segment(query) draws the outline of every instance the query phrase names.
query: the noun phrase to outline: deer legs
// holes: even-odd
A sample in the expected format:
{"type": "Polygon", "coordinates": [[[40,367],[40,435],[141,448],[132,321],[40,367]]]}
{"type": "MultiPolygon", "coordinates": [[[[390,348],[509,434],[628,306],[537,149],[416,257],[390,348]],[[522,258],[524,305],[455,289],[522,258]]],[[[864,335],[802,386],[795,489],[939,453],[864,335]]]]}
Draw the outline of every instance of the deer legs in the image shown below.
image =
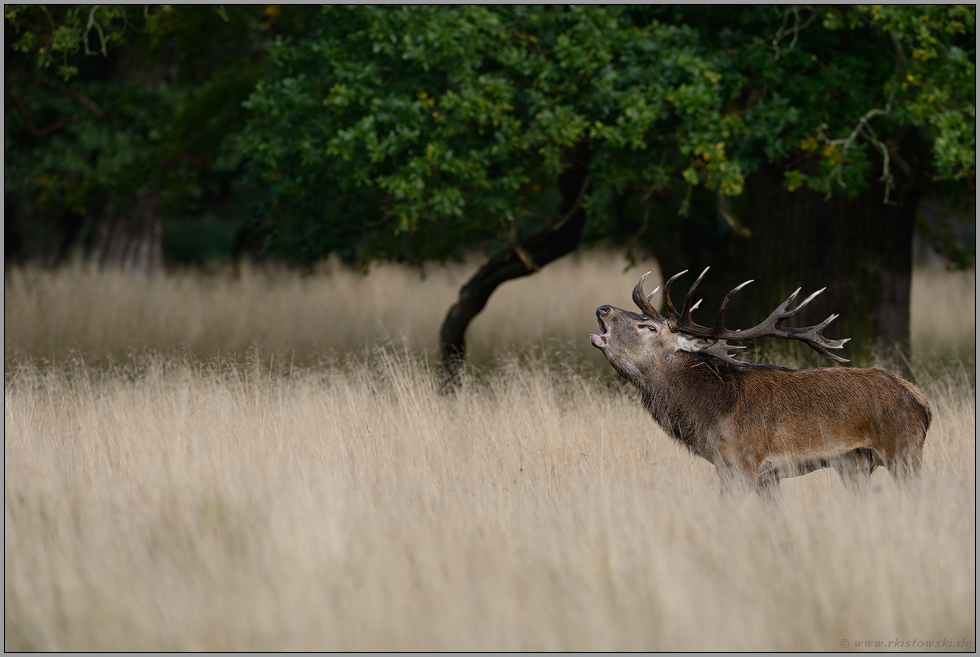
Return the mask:
{"type": "Polygon", "coordinates": [[[899,481],[914,480],[918,469],[903,462],[886,463],[876,451],[870,448],[862,447],[836,457],[815,459],[788,466],[775,467],[769,460],[756,464],[729,458],[719,455],[715,464],[720,480],[723,495],[730,496],[754,492],[767,501],[777,501],[779,496],[780,479],[804,475],[823,468],[833,468],[847,487],[853,490],[862,490],[869,482],[876,467],[890,465],[899,481]]]}

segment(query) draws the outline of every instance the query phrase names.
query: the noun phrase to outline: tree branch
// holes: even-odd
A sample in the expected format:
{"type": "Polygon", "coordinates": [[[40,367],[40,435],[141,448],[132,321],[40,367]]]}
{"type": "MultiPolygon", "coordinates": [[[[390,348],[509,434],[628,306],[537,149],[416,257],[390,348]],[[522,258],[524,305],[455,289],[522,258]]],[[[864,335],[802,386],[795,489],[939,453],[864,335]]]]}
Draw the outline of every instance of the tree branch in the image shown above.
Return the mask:
{"type": "MultiPolygon", "coordinates": [[[[889,103],[884,109],[876,108],[867,111],[859,120],[857,124],[848,136],[842,139],[829,139],[824,132],[828,126],[823,124],[817,128],[818,138],[829,144],[839,148],[838,161],[826,178],[827,186],[827,193],[824,200],[829,200],[832,195],[830,191],[830,178],[836,178],[838,184],[843,188],[847,187],[843,180],[843,166],[846,153],[859,135],[865,136],[880,150],[885,147],[876,139],[872,131],[870,138],[865,129],[869,121],[876,116],[887,115],[890,111],[890,98],[889,103]]],[[[886,179],[888,175],[888,161],[886,156],[885,163],[885,168],[882,179],[886,179]]],[[[889,188],[889,184],[886,180],[886,193],[885,197],[887,202],[889,188]]]]}
{"type": "Polygon", "coordinates": [[[591,174],[587,174],[582,182],[577,196],[574,202],[567,212],[562,216],[552,226],[552,230],[558,230],[574,216],[582,206],[589,185],[591,181],[591,174]]]}
{"type": "Polygon", "coordinates": [[[884,204],[893,204],[890,200],[890,194],[894,186],[894,177],[890,168],[891,159],[895,157],[905,173],[909,172],[908,164],[899,156],[896,149],[891,148],[879,139],[870,124],[870,120],[876,116],[890,114],[896,91],[901,83],[902,75],[906,69],[906,58],[900,39],[895,33],[891,33],[891,38],[896,54],[895,79],[884,108],[870,110],[863,115],[847,138],[830,140],[823,132],[827,124],[818,127],[818,136],[827,143],[841,147],[838,162],[826,179],[828,189],[825,200],[830,199],[829,182],[834,176],[841,187],[846,188],[842,175],[844,157],[858,135],[863,136],[879,151],[883,159],[882,174],[879,180],[885,183],[884,204]]]}
{"type": "Polygon", "coordinates": [[[94,5],[89,13],[88,22],[83,36],[84,50],[86,55],[92,55],[97,54],[90,50],[88,44],[89,33],[94,25],[99,35],[102,55],[107,56],[106,42],[103,30],[101,26],[94,18],[95,14],[100,5],[94,5]]]}
{"type": "Polygon", "coordinates": [[[489,259],[461,289],[457,302],[449,309],[440,332],[440,342],[443,361],[443,390],[450,393],[458,386],[465,350],[465,333],[470,322],[481,312],[494,290],[504,282],[534,273],[547,264],[575,250],[579,243],[586,217],[582,207],[589,183],[589,148],[587,143],[581,143],[570,153],[572,166],[559,177],[559,188],[562,193],[563,201],[558,220],[540,232],[515,242],[489,259]]]}
{"type": "Polygon", "coordinates": [[[716,205],[719,213],[732,230],[735,235],[744,238],[748,238],[752,236],[752,231],[741,223],[731,210],[730,204],[724,195],[720,190],[716,192],[716,205]]]}
{"type": "Polygon", "coordinates": [[[63,119],[51,124],[40,130],[36,127],[26,106],[18,90],[14,86],[9,86],[8,91],[24,121],[29,134],[35,139],[41,139],[79,120],[77,113],[68,119],[63,119]]]}
{"type": "Polygon", "coordinates": [[[788,47],[784,52],[788,53],[793,50],[798,41],[800,32],[808,28],[819,15],[815,9],[811,6],[803,6],[803,8],[811,11],[811,16],[800,26],[800,6],[794,5],[783,13],[781,26],[771,38],[771,47],[775,53],[775,60],[778,61],[782,54],[779,48],[779,42],[788,34],[787,24],[789,16],[792,15],[794,19],[792,30],[793,37],[788,47]]]}
{"type": "MultiPolygon", "coordinates": [[[[517,231],[520,224],[516,221],[513,222],[509,241],[510,247],[514,252],[531,272],[536,272],[540,270],[541,266],[536,263],[533,257],[517,238],[517,231]]],[[[558,218],[555,222],[551,224],[550,231],[557,231],[563,227],[580,209],[584,200],[590,181],[591,175],[587,174],[584,179],[574,202],[567,212],[558,218]]]]}
{"type": "Polygon", "coordinates": [[[71,90],[67,86],[60,82],[38,75],[36,79],[42,84],[60,93],[77,101],[85,107],[98,119],[104,119],[106,114],[95,102],[85,95],[71,90]]]}

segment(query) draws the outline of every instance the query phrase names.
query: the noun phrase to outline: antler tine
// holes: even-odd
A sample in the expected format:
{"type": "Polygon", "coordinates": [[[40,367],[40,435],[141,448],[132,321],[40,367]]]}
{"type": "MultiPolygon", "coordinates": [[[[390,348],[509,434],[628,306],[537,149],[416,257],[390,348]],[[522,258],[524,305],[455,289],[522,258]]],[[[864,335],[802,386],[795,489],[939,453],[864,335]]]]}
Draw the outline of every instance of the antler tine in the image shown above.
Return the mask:
{"type": "Polygon", "coordinates": [[[687,273],[688,270],[683,270],[670,278],[664,285],[664,289],[663,293],[665,306],[670,318],[673,319],[679,316],[674,306],[670,297],[670,288],[674,281],[683,275],[687,273]]]}
{"type": "Polygon", "coordinates": [[[803,340],[809,342],[813,341],[827,348],[838,349],[842,347],[850,338],[835,340],[828,339],[821,335],[822,330],[840,316],[834,313],[822,322],[811,327],[787,327],[779,326],[780,329],[792,335],[794,339],[803,340]]]}
{"type": "Polygon", "coordinates": [[[730,345],[724,340],[720,340],[704,349],[700,353],[709,355],[734,365],[741,366],[745,366],[745,362],[735,359],[729,352],[735,350],[745,349],[745,346],[737,345],[730,345]]]}
{"type": "MultiPolygon", "coordinates": [[[[807,340],[807,344],[816,351],[822,355],[828,358],[838,362],[845,363],[850,362],[849,359],[844,358],[840,356],[833,354],[828,351],[823,347],[812,343],[807,340]]],[[[842,341],[845,342],[851,338],[849,338],[842,341]]]]}
{"type": "Polygon", "coordinates": [[[641,311],[648,316],[661,321],[664,319],[652,304],[650,299],[656,290],[648,296],[644,293],[643,285],[645,280],[652,272],[648,272],[641,276],[632,293],[632,298],[641,311]]]}
{"type": "Polygon", "coordinates": [[[793,317],[804,307],[812,300],[821,293],[826,290],[826,287],[816,291],[809,296],[803,301],[792,311],[787,311],[791,314],[787,314],[787,318],[793,317]]]}
{"type": "Polygon", "coordinates": [[[754,281],[750,279],[734,288],[727,294],[722,303],[716,316],[715,331],[725,331],[724,320],[728,305],[734,295],[754,281]]]}
{"type": "Polygon", "coordinates": [[[798,287],[781,305],[777,307],[773,314],[780,313],[785,313],[788,311],[788,307],[792,304],[800,292],[802,288],[798,287]]]}
{"type": "MultiPolygon", "coordinates": [[[[824,346],[828,348],[838,349],[842,348],[844,344],[852,338],[845,338],[837,340],[832,340],[825,338],[821,335],[823,347],[824,346]]],[[[819,333],[828,325],[840,315],[834,314],[829,317],[814,329],[819,333]]]]}
{"type": "Polygon", "coordinates": [[[692,285],[689,290],[684,301],[680,318],[680,322],[685,325],[690,319],[690,314],[694,309],[691,305],[692,300],[695,292],[700,283],[708,271],[710,267],[706,267],[705,269],[692,285]]]}
{"type": "MultiPolygon", "coordinates": [[[[777,324],[783,320],[794,316],[799,309],[798,307],[795,311],[788,311],[788,308],[793,302],[802,288],[798,288],[783,302],[760,324],[750,329],[735,331],[743,335],[750,333],[759,333],[751,337],[763,337],[773,335],[764,331],[775,329],[777,324]]],[[[748,337],[744,337],[740,339],[751,339],[748,337]]],[[[779,326],[784,329],[790,328],[779,326]]]]}

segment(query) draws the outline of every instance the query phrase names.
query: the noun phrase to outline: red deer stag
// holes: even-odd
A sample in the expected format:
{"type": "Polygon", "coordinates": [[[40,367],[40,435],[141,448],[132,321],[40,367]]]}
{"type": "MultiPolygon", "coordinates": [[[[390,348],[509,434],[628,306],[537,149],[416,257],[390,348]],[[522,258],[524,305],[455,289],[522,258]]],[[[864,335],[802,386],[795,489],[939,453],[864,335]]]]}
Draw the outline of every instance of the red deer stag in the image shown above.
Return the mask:
{"type": "Polygon", "coordinates": [[[812,327],[782,326],[823,290],[819,290],[791,309],[799,288],[758,326],[744,330],[729,330],[724,325],[725,312],[733,296],[751,281],[734,288],[722,301],[713,327],[700,326],[691,319],[693,295],[708,269],[704,270],[689,290],[680,312],[676,311],[669,294],[672,283],[687,270],[669,279],[664,286],[664,301],[669,317],[663,318],[650,302],[656,291],[646,296],[642,286],[649,273],[640,278],[631,296],[643,314],[605,305],[596,310],[600,332],[591,336],[591,343],[602,351],[615,370],[639,389],[645,407],[668,434],[716,466],[724,492],[747,486],[766,498],[776,494],[780,479],[805,474],[824,467],[833,467],[849,485],[865,481],[877,466],[884,465],[900,483],[917,479],[931,411],[926,398],[914,385],[889,372],[877,369],[829,368],[797,370],[736,360],[730,352],[744,347],[728,344],[728,340],[746,340],[768,336],[802,341],[822,355],[840,362],[849,362],[827,350],[841,348],[847,340],[829,340],[821,333],[837,314],[812,327]]]}

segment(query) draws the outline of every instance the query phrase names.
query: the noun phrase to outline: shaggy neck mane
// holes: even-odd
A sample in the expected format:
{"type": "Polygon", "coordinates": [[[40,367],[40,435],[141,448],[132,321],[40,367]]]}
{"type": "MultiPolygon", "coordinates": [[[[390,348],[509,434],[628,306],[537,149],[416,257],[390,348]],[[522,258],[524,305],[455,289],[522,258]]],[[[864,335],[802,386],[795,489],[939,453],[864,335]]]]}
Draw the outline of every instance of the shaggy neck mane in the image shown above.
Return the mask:
{"type": "Polygon", "coordinates": [[[698,455],[705,456],[704,437],[711,428],[713,418],[726,415],[736,402],[739,394],[738,368],[695,353],[678,351],[670,361],[653,371],[645,374],[637,373],[636,379],[628,377],[640,391],[645,407],[670,436],[680,441],[698,455]]]}

